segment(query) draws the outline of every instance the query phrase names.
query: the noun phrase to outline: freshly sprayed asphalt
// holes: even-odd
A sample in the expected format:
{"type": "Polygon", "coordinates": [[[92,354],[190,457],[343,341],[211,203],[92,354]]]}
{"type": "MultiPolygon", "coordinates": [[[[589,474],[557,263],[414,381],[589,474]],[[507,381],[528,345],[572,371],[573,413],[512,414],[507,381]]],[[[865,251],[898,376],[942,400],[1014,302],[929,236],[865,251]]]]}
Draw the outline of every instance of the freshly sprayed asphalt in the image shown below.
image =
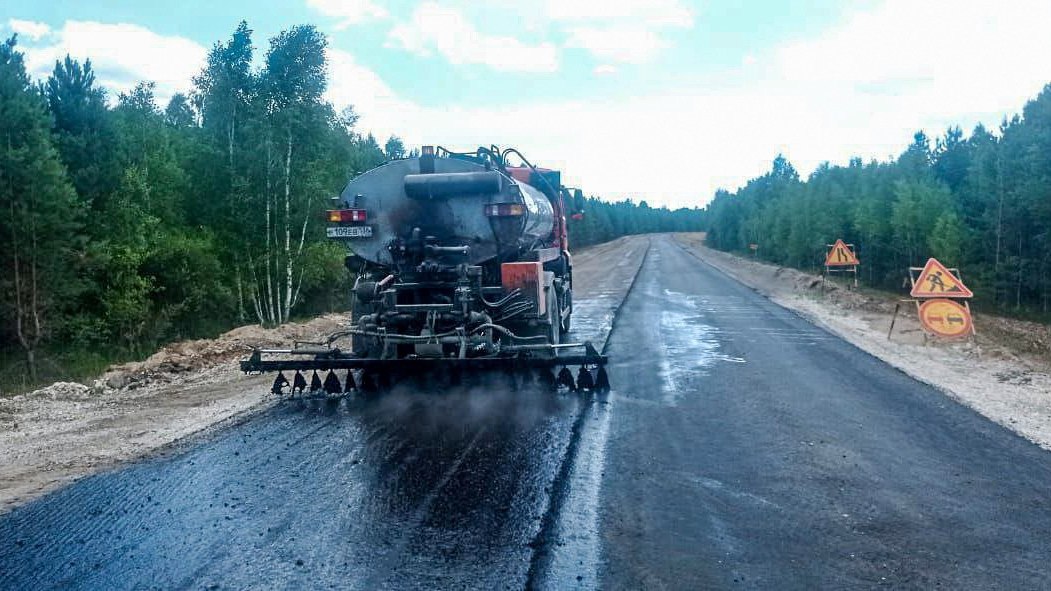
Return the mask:
{"type": "Polygon", "coordinates": [[[762,297],[687,253],[670,238],[655,238],[650,255],[620,313],[625,320],[611,335],[608,354],[617,361],[612,372],[611,420],[599,523],[604,547],[604,583],[616,588],[762,588],[766,589],[867,588],[1036,589],[1051,586],[1051,454],[1042,449],[762,297]]]}
{"type": "Polygon", "coordinates": [[[1042,588],[1051,582],[1051,454],[756,294],[690,255],[666,235],[628,242],[649,252],[626,299],[623,285],[606,285],[579,298],[575,333],[607,344],[614,392],[597,400],[517,389],[494,377],[437,394],[400,388],[377,400],[287,402],[146,461],[88,478],[0,516],[0,588],[348,588],[851,588],[855,587],[1042,588]]]}

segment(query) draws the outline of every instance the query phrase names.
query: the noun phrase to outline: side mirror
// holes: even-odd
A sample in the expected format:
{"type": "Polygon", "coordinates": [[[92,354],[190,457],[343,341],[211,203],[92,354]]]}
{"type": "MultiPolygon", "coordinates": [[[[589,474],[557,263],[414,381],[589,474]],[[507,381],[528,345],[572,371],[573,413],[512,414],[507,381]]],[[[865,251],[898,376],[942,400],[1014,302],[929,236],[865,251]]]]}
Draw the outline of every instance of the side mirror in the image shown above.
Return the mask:
{"type": "Polygon", "coordinates": [[[582,190],[578,189],[574,189],[573,194],[573,211],[574,209],[573,218],[576,219],[582,219],[584,214],[585,199],[582,190]]]}

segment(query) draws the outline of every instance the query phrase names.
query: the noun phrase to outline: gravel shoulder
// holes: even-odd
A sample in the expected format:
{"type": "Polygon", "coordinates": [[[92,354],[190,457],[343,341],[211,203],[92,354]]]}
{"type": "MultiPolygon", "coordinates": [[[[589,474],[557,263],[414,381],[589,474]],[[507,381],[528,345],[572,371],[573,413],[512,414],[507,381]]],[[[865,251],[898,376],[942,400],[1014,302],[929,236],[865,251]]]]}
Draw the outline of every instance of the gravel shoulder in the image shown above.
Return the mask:
{"type": "Polygon", "coordinates": [[[823,282],[819,275],[763,263],[707,248],[700,234],[677,234],[676,238],[680,245],[699,258],[783,306],[796,312],[865,351],[919,380],[934,386],[983,415],[1047,449],[1051,449],[1051,326],[987,315],[975,309],[975,323],[978,333],[976,341],[940,342],[931,340],[926,344],[913,306],[903,304],[890,339],[887,335],[898,296],[881,292],[848,289],[841,284],[823,282]]]}
{"type": "MultiPolygon", "coordinates": [[[[268,390],[273,376],[244,376],[237,368],[237,361],[246,356],[251,347],[284,347],[294,340],[315,341],[340,329],[348,319],[345,314],[332,314],[268,330],[256,325],[242,326],[213,339],[187,341],[169,345],[144,361],[114,366],[90,385],[62,382],[29,393],[0,399],[0,513],[92,473],[148,456],[189,436],[261,410],[277,402],[268,390]]],[[[645,244],[645,238],[629,237],[576,251],[574,258],[575,280],[583,289],[578,296],[591,297],[589,285],[624,297],[622,291],[608,285],[617,278],[609,275],[609,267],[602,263],[631,243],[645,244]]]]}

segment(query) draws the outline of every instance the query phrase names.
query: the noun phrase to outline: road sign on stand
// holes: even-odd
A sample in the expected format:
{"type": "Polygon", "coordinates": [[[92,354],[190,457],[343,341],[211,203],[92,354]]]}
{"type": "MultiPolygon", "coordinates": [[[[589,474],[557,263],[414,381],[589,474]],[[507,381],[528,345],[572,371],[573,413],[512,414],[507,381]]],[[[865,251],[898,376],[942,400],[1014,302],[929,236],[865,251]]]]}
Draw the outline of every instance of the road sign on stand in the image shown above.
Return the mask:
{"type": "Polygon", "coordinates": [[[957,338],[972,335],[973,325],[967,301],[962,305],[956,301],[938,298],[925,301],[919,307],[919,316],[921,323],[927,331],[938,336],[949,338],[957,338]]]}
{"type": "Polygon", "coordinates": [[[964,284],[957,269],[955,274],[934,258],[930,258],[922,269],[918,278],[914,280],[910,295],[915,298],[973,298],[973,293],[964,284]]]}
{"type": "Polygon", "coordinates": [[[976,333],[968,300],[974,293],[964,285],[959,269],[948,268],[934,258],[930,258],[923,268],[909,267],[909,279],[912,285],[910,293],[912,299],[902,300],[896,305],[888,333],[890,339],[901,304],[908,302],[915,303],[924,333],[924,343],[929,335],[947,338],[970,336],[975,337],[976,333]],[[946,298],[963,299],[962,303],[946,298]]]}
{"type": "MultiPolygon", "coordinates": [[[[858,266],[860,262],[854,250],[854,244],[845,244],[842,239],[837,239],[834,244],[828,245],[830,248],[826,255],[825,266],[825,276],[830,275],[832,273],[854,273],[854,287],[858,287],[857,272],[858,266]]],[[[824,282],[821,287],[824,289],[824,282]]]]}
{"type": "Polygon", "coordinates": [[[842,266],[858,266],[860,262],[857,257],[852,248],[845,244],[842,239],[838,239],[831,247],[826,256],[825,267],[842,266]]]}

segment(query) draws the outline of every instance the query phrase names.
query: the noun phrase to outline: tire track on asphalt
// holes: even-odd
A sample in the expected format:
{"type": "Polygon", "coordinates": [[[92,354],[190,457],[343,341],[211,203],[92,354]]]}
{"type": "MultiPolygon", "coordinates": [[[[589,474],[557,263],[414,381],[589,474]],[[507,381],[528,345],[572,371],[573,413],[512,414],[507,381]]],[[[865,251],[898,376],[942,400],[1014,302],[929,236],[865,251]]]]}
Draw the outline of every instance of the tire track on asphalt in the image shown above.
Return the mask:
{"type": "Polygon", "coordinates": [[[474,452],[482,436],[488,432],[487,428],[480,428],[475,434],[420,502],[397,544],[392,546],[381,564],[388,568],[376,568],[372,577],[363,581],[363,589],[383,588],[387,578],[392,572],[396,572],[397,568],[402,561],[414,536],[428,517],[435,500],[456,474],[468,456],[474,452]]]}
{"type": "MultiPolygon", "coordinates": [[[[165,459],[158,457],[125,469],[126,478],[111,481],[103,475],[90,476],[78,485],[61,489],[49,496],[62,498],[62,502],[36,502],[39,512],[28,517],[21,510],[0,527],[14,533],[16,547],[22,547],[21,539],[43,550],[48,547],[78,548],[70,561],[50,562],[40,556],[28,561],[0,564],[0,588],[19,587],[10,579],[46,581],[56,586],[111,588],[120,587],[121,583],[100,569],[116,555],[133,562],[137,560],[135,554],[144,552],[155,529],[174,528],[177,537],[187,540],[193,538],[195,531],[177,524],[197,508],[187,507],[181,499],[194,497],[190,491],[210,488],[219,470],[191,471],[183,473],[184,478],[162,479],[149,472],[150,465],[165,459]],[[46,540],[32,534],[36,528],[63,532],[60,537],[46,540]],[[89,508],[87,515],[68,512],[70,506],[89,508]],[[99,546],[108,539],[116,548],[103,549],[99,546]],[[108,486],[105,496],[98,495],[102,486],[108,486]],[[161,506],[169,507],[165,514],[158,511],[161,506]],[[110,517],[105,520],[91,518],[99,515],[110,517]],[[85,529],[78,526],[79,522],[86,524],[85,529]]],[[[266,439],[275,434],[286,436],[276,441],[276,447],[290,447],[333,426],[331,420],[326,420],[310,430],[306,435],[293,437],[284,432],[284,421],[275,421],[253,435],[266,439]]],[[[207,499],[216,505],[216,513],[198,522],[199,526],[222,523],[228,513],[217,508],[227,505],[221,492],[217,490],[207,499]]],[[[193,437],[168,450],[176,453],[198,449],[193,437]]],[[[256,455],[265,455],[274,452],[272,447],[250,451],[256,455]]],[[[192,578],[175,587],[190,586],[192,578]]],[[[235,505],[228,508],[231,513],[237,509],[235,505]]]]}
{"type": "MultiPolygon", "coordinates": [[[[575,418],[571,431],[570,440],[558,473],[552,482],[548,508],[541,521],[540,527],[531,544],[534,549],[525,585],[526,590],[544,588],[549,582],[544,579],[552,573],[547,573],[554,557],[554,550],[559,542],[557,533],[560,517],[569,497],[571,477],[576,464],[583,432],[596,400],[592,394],[587,394],[587,398],[575,418]]],[[[621,311],[625,302],[635,288],[638,278],[646,264],[652,245],[651,239],[647,238],[646,246],[641,260],[632,277],[631,283],[613,312],[611,323],[602,343],[601,352],[606,353],[610,339],[621,318],[621,311]]],[[[584,566],[592,571],[596,568],[595,564],[584,566]]],[[[597,576],[595,572],[590,572],[592,580],[597,576]]],[[[582,580],[582,574],[576,580],[582,580]]]]}

